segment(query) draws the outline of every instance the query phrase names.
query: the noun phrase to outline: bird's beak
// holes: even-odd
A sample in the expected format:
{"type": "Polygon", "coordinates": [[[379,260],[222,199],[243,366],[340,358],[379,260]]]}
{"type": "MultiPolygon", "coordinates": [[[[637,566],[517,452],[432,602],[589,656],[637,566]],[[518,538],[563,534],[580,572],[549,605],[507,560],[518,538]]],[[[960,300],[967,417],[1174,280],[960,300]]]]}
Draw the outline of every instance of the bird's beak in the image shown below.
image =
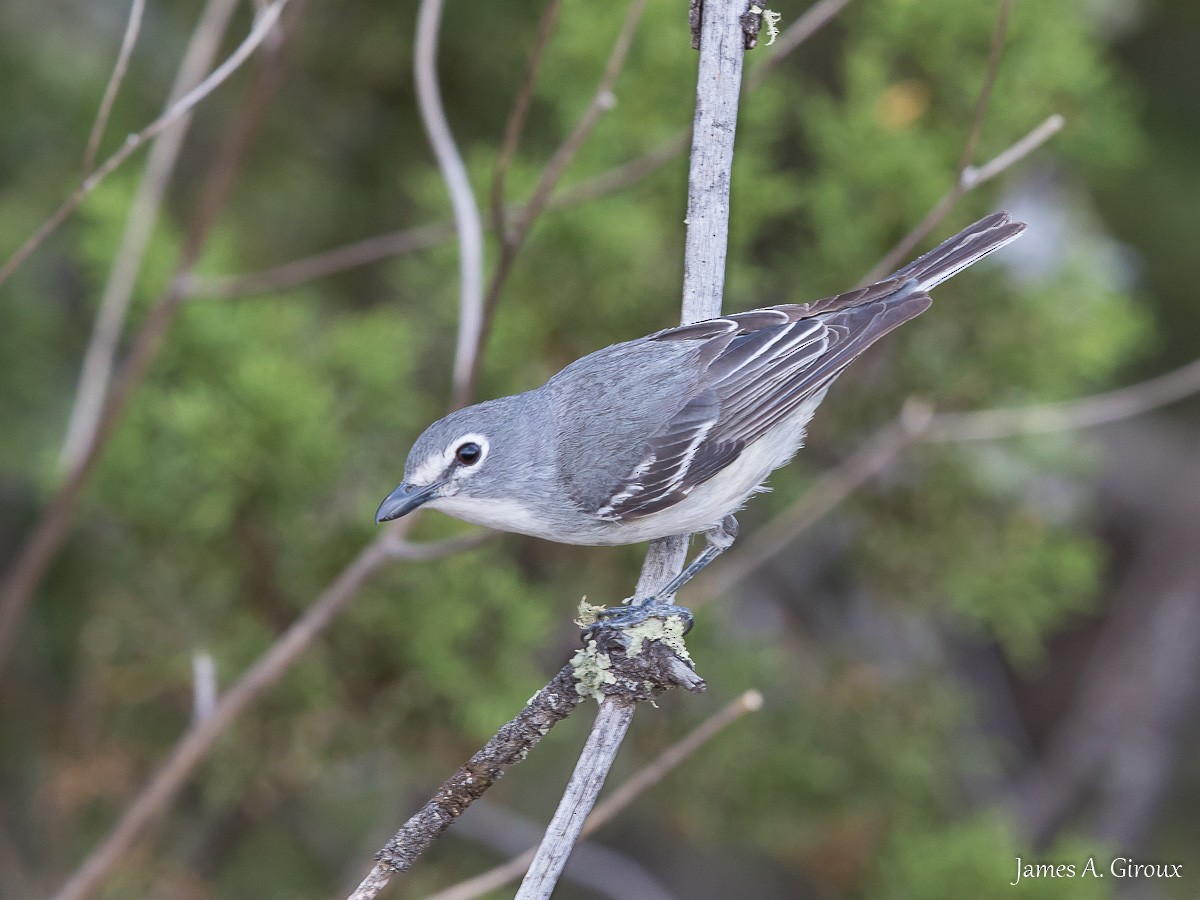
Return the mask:
{"type": "Polygon", "coordinates": [[[381,504],[377,511],[376,522],[379,524],[399,518],[439,496],[445,482],[437,481],[425,486],[420,486],[402,482],[381,504]]]}

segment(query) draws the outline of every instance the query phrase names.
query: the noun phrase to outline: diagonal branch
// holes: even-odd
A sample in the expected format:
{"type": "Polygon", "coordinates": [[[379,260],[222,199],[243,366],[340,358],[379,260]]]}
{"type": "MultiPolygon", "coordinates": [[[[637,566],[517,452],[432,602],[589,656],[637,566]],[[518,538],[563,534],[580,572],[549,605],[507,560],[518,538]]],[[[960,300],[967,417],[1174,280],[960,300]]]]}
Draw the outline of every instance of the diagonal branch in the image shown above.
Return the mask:
{"type": "Polygon", "coordinates": [[[585,699],[576,689],[574,668],[568,663],[535,695],[518,715],[499,730],[491,740],[440,787],[436,794],[398,830],[377,856],[377,863],[350,896],[349,900],[370,900],[378,895],[396,873],[408,870],[419,857],[459,816],[512,766],[524,759],[554,725],[568,716],[585,699]]]}

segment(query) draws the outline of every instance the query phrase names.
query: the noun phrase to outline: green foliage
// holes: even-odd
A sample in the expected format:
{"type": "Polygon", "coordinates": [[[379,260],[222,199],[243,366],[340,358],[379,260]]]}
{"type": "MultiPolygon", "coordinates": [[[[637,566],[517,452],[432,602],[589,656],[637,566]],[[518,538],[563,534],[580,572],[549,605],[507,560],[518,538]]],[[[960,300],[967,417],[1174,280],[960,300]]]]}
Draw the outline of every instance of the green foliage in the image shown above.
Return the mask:
{"type": "MultiPolygon", "coordinates": [[[[0,811],[31,835],[68,834],[63,846],[28,846],[39,871],[66,870],[97,838],[190,720],[192,654],[212,652],[223,690],[290,626],[374,534],[373,507],[399,479],[410,440],[445,409],[457,317],[457,247],[450,243],[257,298],[185,302],[90,482],[77,531],[37,603],[6,719],[37,727],[3,729],[0,778],[25,786],[0,811]]],[[[805,602],[776,585],[775,625],[756,633],[731,605],[703,609],[689,644],[716,693],[761,687],[768,709],[724,734],[645,810],[650,829],[677,837],[699,857],[728,852],[829,897],[992,897],[1005,893],[1022,839],[991,812],[968,812],[960,779],[996,769],[995,751],[974,741],[975,707],[941,657],[882,661],[850,641],[812,640],[807,619],[858,604],[936,632],[994,640],[1016,664],[1038,661],[1046,636],[1094,604],[1105,559],[1086,526],[1087,500],[1054,505],[1036,487],[1073,484],[1089,470],[1087,445],[1067,439],[911,451],[887,483],[847,502],[825,526],[846,539],[805,602]]],[[[566,548],[506,537],[446,561],[398,563],[372,581],[277,687],[240,719],[178,805],[153,853],[129,863],[111,895],[317,896],[342,884],[348,860],[399,814],[391,799],[433,786],[519,708],[575,647],[570,621],[580,594],[608,603],[630,593],[640,551],[566,548]]],[[[985,70],[996,5],[940,0],[858,2],[742,100],[733,182],[728,308],[804,300],[853,285],[951,186],[985,70]]],[[[350,241],[448,216],[446,193],[416,120],[411,85],[411,10],[369,3],[304,7],[282,82],[199,269],[209,276],[261,269],[350,241]]],[[[936,306],[841,381],[814,423],[810,448],[742,518],[748,536],[913,395],[950,410],[1063,399],[1101,388],[1152,341],[1152,313],[1115,278],[1111,247],[1097,238],[1036,266],[1012,254],[939,288],[936,306]]],[[[539,219],[505,286],[483,364],[481,395],[529,389],[577,356],[677,319],[687,165],[679,159],[630,188],[539,219]]],[[[140,173],[128,165],[0,293],[0,479],[19,499],[13,522],[28,518],[49,483],[82,349],[140,173]]],[[[1069,173],[1064,203],[1086,208],[1090,181],[1121,172],[1149,149],[1134,124],[1134,102],[1081,0],[1017,4],[975,161],[986,161],[1056,111],[1069,124],[1038,156],[1069,173]]],[[[0,143],[0,244],[15,247],[71,185],[109,54],[87,22],[46,25],[11,3],[0,11],[0,105],[11,128],[0,143]],[[58,63],[78,43],[77,67],[58,63]]],[[[503,126],[533,32],[536,8],[508,0],[450,12],[441,43],[444,98],[479,197],[487,198],[503,126]]],[[[670,141],[691,122],[696,62],[679,4],[650,3],[609,111],[563,179],[570,186],[670,141]]],[[[509,201],[524,200],[592,97],[626,7],[569,0],[565,4],[534,93],[529,125],[507,177],[509,201]]],[[[231,84],[206,101],[134,295],[131,330],[173,275],[200,183],[241,89],[231,84]]],[[[155,116],[169,60],[196,10],[168,5],[147,26],[108,142],[155,116]]],[[[644,758],[703,709],[672,701],[630,746],[644,758]]],[[[1003,179],[964,199],[938,237],[998,204],[1003,179]]],[[[533,810],[549,804],[563,778],[536,774],[511,802],[533,810]]],[[[1053,882],[1015,895],[1096,897],[1094,884],[1053,882]]],[[[462,527],[430,514],[415,527],[414,541],[461,535],[462,527]]],[[[762,47],[747,60],[751,74],[774,49],[762,47]]],[[[1093,852],[1068,840],[1061,854],[1093,852]]]]}
{"type": "Polygon", "coordinates": [[[880,860],[878,881],[871,889],[871,897],[937,900],[969,896],[983,898],[1047,898],[1071,900],[1099,900],[1112,896],[1115,889],[1111,878],[1107,878],[1108,848],[1090,847],[1078,840],[1065,841],[1035,858],[1021,844],[1010,825],[991,813],[956,823],[952,828],[898,828],[880,860]],[[1017,857],[1028,864],[1049,860],[1074,866],[1075,877],[1017,878],[1017,857]],[[1090,858],[1101,877],[1082,874],[1090,858]]]}

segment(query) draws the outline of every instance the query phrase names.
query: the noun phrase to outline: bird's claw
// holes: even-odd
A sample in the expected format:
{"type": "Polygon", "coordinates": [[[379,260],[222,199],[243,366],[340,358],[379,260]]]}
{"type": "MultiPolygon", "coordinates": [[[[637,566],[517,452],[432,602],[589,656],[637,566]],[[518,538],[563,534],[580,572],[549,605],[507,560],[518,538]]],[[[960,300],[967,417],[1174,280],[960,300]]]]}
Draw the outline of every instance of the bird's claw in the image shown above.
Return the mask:
{"type": "Polygon", "coordinates": [[[678,616],[684,623],[684,635],[691,631],[694,623],[694,616],[688,608],[671,603],[660,602],[657,598],[651,597],[635,605],[606,607],[596,612],[596,627],[600,626],[617,629],[625,629],[642,624],[651,618],[667,619],[678,616]]]}

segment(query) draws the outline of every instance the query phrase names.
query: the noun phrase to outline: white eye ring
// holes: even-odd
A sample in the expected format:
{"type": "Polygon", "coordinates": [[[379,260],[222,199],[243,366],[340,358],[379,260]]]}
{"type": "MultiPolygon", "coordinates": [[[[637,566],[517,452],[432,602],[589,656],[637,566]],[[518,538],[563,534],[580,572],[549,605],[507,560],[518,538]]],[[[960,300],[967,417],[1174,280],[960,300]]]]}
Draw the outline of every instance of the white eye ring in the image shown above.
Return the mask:
{"type": "Polygon", "coordinates": [[[477,468],[487,456],[489,445],[487,438],[480,434],[471,433],[462,436],[449,444],[446,449],[445,456],[448,465],[452,465],[465,474],[471,470],[477,468]]]}

